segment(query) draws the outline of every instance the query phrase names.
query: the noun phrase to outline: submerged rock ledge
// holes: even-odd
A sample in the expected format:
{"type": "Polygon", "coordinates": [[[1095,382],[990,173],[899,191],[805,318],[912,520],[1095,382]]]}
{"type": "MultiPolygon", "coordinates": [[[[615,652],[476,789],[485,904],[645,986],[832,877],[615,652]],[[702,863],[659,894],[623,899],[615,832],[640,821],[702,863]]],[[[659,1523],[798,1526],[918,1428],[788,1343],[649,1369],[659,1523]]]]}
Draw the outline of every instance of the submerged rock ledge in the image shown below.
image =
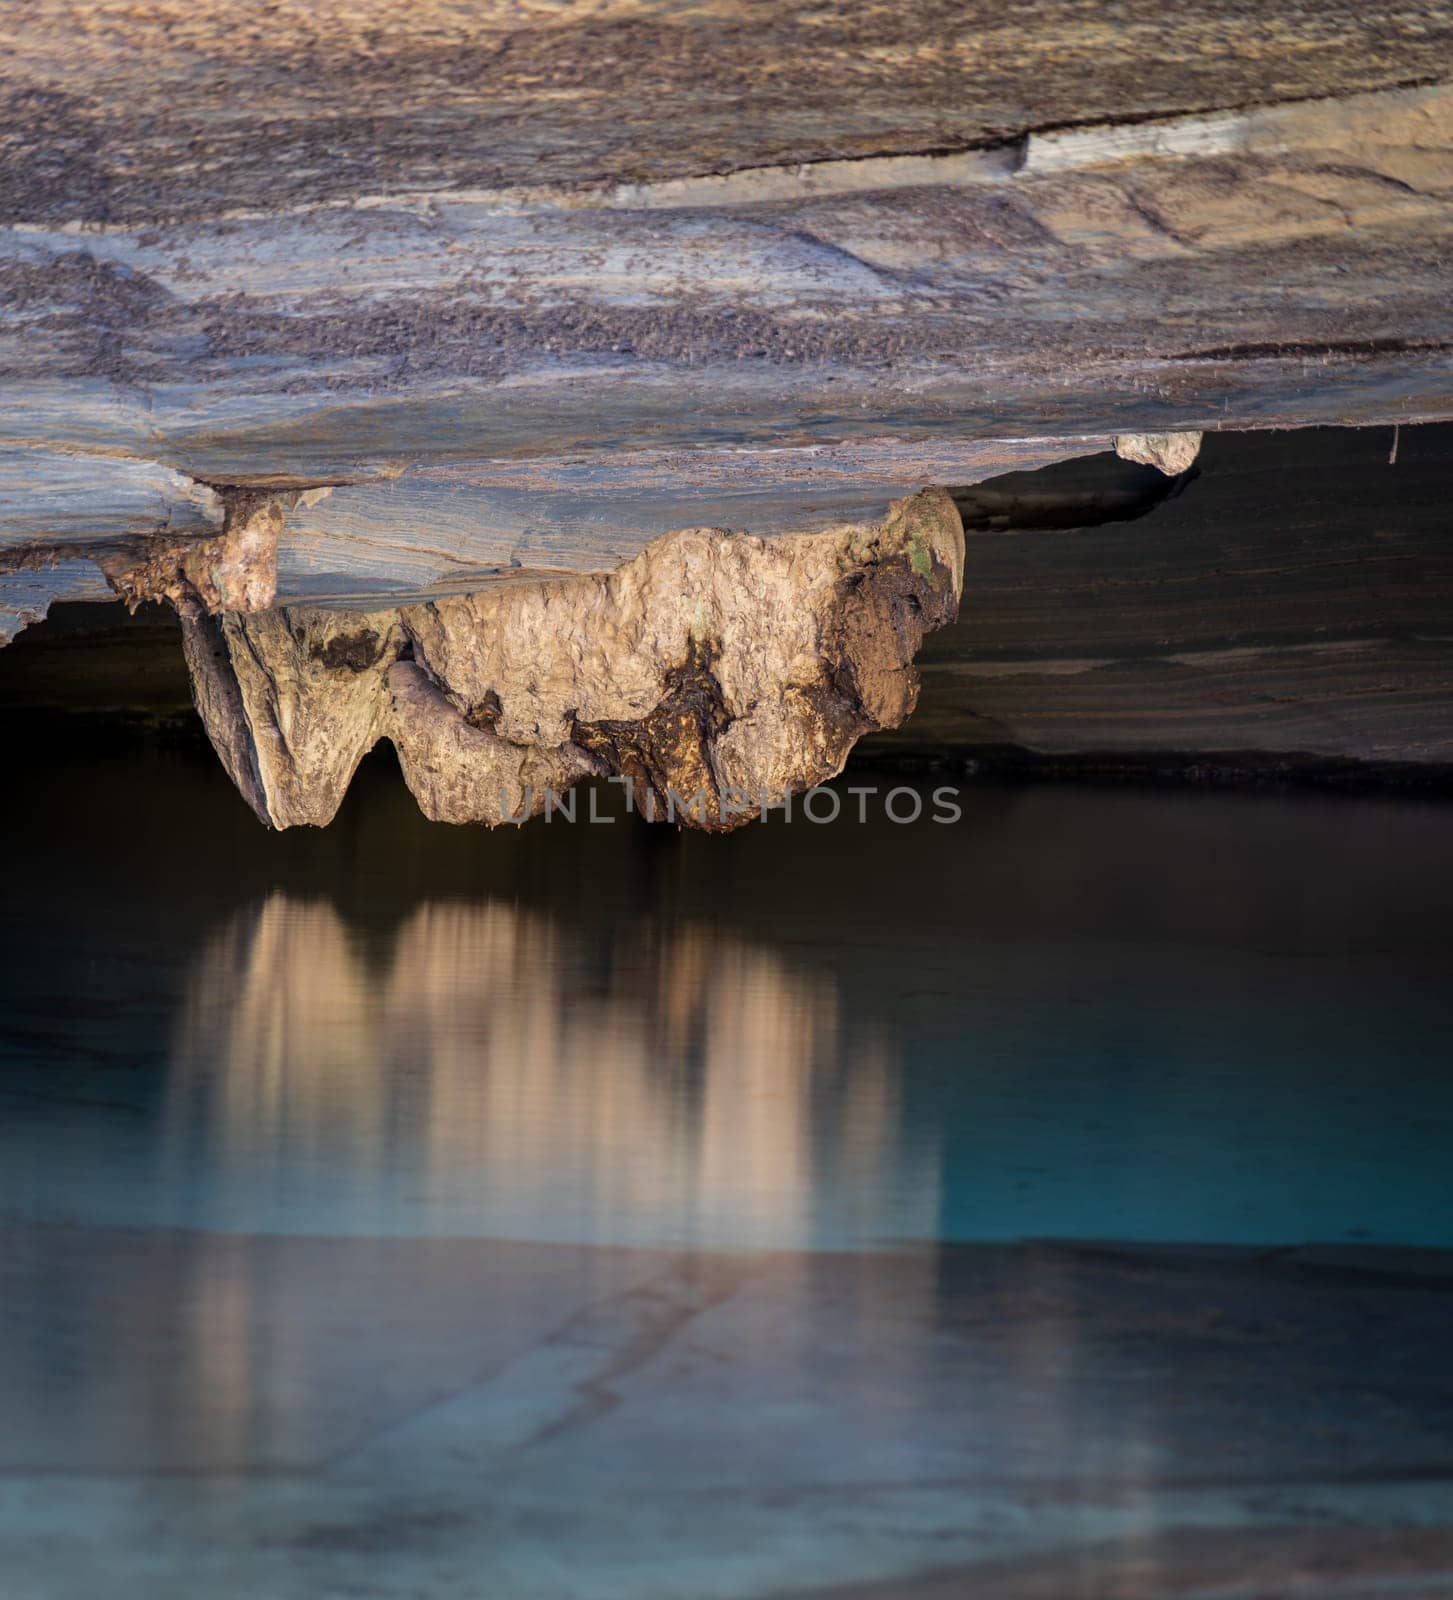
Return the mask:
{"type": "Polygon", "coordinates": [[[668,533],[614,572],[529,582],[366,613],[306,607],[212,614],[196,606],[179,607],[196,704],[223,765],[257,815],[274,828],[327,824],[336,813],[361,758],[383,738],[395,745],[407,784],[430,819],[490,824],[525,820],[584,776],[625,779],[642,813],[724,832],[793,794],[838,774],[859,736],[900,724],[916,704],[918,680],[912,664],[925,633],[955,618],[962,586],[964,549],[960,515],[947,492],[930,488],[896,503],[878,526],[851,525],[777,541],[701,528],[668,533]]]}

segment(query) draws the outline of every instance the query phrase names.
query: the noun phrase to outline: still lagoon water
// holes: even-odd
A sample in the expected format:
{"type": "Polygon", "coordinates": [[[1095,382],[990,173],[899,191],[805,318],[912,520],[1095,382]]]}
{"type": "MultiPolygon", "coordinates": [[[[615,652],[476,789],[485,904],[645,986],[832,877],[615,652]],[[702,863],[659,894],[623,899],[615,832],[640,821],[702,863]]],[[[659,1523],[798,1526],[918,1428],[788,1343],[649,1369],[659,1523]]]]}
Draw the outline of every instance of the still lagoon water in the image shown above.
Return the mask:
{"type": "Polygon", "coordinates": [[[49,759],[11,777],[0,1017],[0,1589],[6,1600],[91,1596],[455,1597],[1102,1596],[1453,1594],[1453,809],[1413,800],[1032,787],[966,788],[958,823],[765,824],[726,839],[558,821],[491,833],[425,824],[386,761],[370,762],[331,831],[266,835],[203,757],[129,751],[49,759]]]}

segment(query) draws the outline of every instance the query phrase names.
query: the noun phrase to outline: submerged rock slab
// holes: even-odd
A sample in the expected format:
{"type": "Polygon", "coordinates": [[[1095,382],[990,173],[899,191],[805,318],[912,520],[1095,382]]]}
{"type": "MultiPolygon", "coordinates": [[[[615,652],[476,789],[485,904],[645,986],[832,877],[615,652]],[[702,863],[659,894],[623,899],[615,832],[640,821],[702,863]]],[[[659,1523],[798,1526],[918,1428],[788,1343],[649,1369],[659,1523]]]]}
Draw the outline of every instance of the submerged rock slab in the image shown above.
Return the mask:
{"type": "Polygon", "coordinates": [[[792,794],[838,774],[862,734],[899,725],[915,706],[918,682],[912,662],[926,632],[954,618],[962,585],[963,537],[959,514],[947,492],[931,488],[894,504],[881,526],[851,525],[777,541],[698,528],[670,533],[611,573],[530,582],[367,613],[308,608],[212,615],[197,606],[180,608],[197,707],[229,774],[259,817],[271,826],[324,825],[335,815],[359,761],[383,737],[395,744],[408,785],[428,817],[448,822],[524,821],[585,775],[622,779],[645,815],[724,832],[792,794]]]}

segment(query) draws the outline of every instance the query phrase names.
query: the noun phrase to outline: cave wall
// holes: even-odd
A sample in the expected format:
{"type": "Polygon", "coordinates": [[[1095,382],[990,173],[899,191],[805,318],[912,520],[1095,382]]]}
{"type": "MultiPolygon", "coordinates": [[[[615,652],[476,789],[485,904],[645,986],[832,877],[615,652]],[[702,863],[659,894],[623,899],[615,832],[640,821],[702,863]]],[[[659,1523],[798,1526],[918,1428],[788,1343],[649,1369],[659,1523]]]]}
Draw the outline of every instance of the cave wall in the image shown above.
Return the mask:
{"type": "Polygon", "coordinates": [[[1174,8],[1133,0],[1108,17],[1069,0],[1035,0],[1014,10],[943,4],[481,0],[481,4],[217,0],[17,0],[7,11],[0,133],[0,644],[66,601],[165,596],[195,625],[313,605],[366,613],[618,573],[686,529],[787,541],[878,522],[890,502],[937,485],[960,489],[1162,435],[1209,438],[1200,477],[1163,458],[1177,493],[1127,527],[985,527],[972,535],[964,620],[927,656],[924,706],[879,756],[1123,763],[1170,753],[1434,767],[1445,760],[1444,568],[1431,504],[1369,524],[1377,494],[1396,510],[1416,474],[1414,427],[1453,418],[1453,338],[1446,271],[1453,240],[1453,23],[1445,5],[1416,0],[1392,13],[1290,0],[1174,8]],[[1322,474],[1285,430],[1339,425],[1369,429],[1354,458],[1407,438],[1403,460],[1353,516],[1282,526],[1248,486],[1196,521],[1241,448],[1219,436],[1264,431],[1265,475],[1322,474]]]}
{"type": "Polygon", "coordinates": [[[864,754],[925,759],[959,756],[995,770],[1080,772],[1326,775],[1360,767],[1453,772],[1453,426],[1400,430],[1380,430],[1331,430],[1207,437],[1193,474],[1147,506],[1123,496],[1100,525],[1036,526],[1074,512],[1098,486],[1124,481],[1106,470],[1059,479],[1068,488],[1054,509],[1054,471],[996,482],[1019,485],[1003,527],[968,529],[965,592],[958,621],[928,641],[919,665],[924,682],[917,714],[904,728],[874,737],[864,754]]]}
{"type": "MultiPolygon", "coordinates": [[[[1102,455],[997,477],[954,493],[967,525],[959,618],[927,636],[917,658],[918,708],[898,729],[866,733],[854,760],[1001,772],[1218,778],[1275,777],[1446,783],[1453,772],[1453,533],[1446,490],[1453,473],[1453,425],[1398,430],[1376,429],[1214,435],[1206,440],[1192,470],[1176,479],[1102,455]]],[[[176,621],[164,607],[146,606],[133,618],[114,605],[62,605],[0,655],[0,707],[19,752],[54,738],[94,737],[104,721],[182,734],[197,729],[176,621]]],[[[312,614],[347,632],[346,610],[312,614]]]]}

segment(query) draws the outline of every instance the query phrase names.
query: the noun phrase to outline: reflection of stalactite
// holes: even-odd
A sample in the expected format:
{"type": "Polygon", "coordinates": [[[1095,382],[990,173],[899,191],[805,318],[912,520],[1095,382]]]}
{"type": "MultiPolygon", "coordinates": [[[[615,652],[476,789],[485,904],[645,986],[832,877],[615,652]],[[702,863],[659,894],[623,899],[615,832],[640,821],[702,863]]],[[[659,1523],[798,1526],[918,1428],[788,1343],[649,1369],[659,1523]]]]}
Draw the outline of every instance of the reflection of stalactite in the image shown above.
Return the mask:
{"type": "Polygon", "coordinates": [[[387,1083],[374,1038],[376,1023],[365,974],[337,912],[324,903],[297,899],[278,893],[261,907],[238,915],[206,948],[196,968],[173,1040],[173,1057],[187,1066],[190,1085],[206,1093],[211,1133],[231,1145],[245,1138],[250,1166],[257,1175],[316,1144],[336,1153],[349,1146],[364,1161],[377,1152],[386,1133],[387,1083]]]}
{"type": "Polygon", "coordinates": [[[835,987],[829,978],[789,969],[774,952],[697,924],[660,941],[639,930],[613,936],[605,948],[547,918],[496,901],[423,903],[397,931],[381,968],[372,972],[332,907],[279,894],[220,933],[198,961],[174,1039],[173,1153],[202,1144],[231,1181],[283,1189],[305,1169],[310,1191],[389,1213],[421,1205],[480,1232],[566,1232],[573,1237],[706,1237],[790,1247],[808,1242],[839,1219],[866,1233],[918,1232],[932,1222],[937,1176],[917,1162],[910,1179],[899,1171],[896,1065],[877,1039],[841,1040],[835,987]]]}

